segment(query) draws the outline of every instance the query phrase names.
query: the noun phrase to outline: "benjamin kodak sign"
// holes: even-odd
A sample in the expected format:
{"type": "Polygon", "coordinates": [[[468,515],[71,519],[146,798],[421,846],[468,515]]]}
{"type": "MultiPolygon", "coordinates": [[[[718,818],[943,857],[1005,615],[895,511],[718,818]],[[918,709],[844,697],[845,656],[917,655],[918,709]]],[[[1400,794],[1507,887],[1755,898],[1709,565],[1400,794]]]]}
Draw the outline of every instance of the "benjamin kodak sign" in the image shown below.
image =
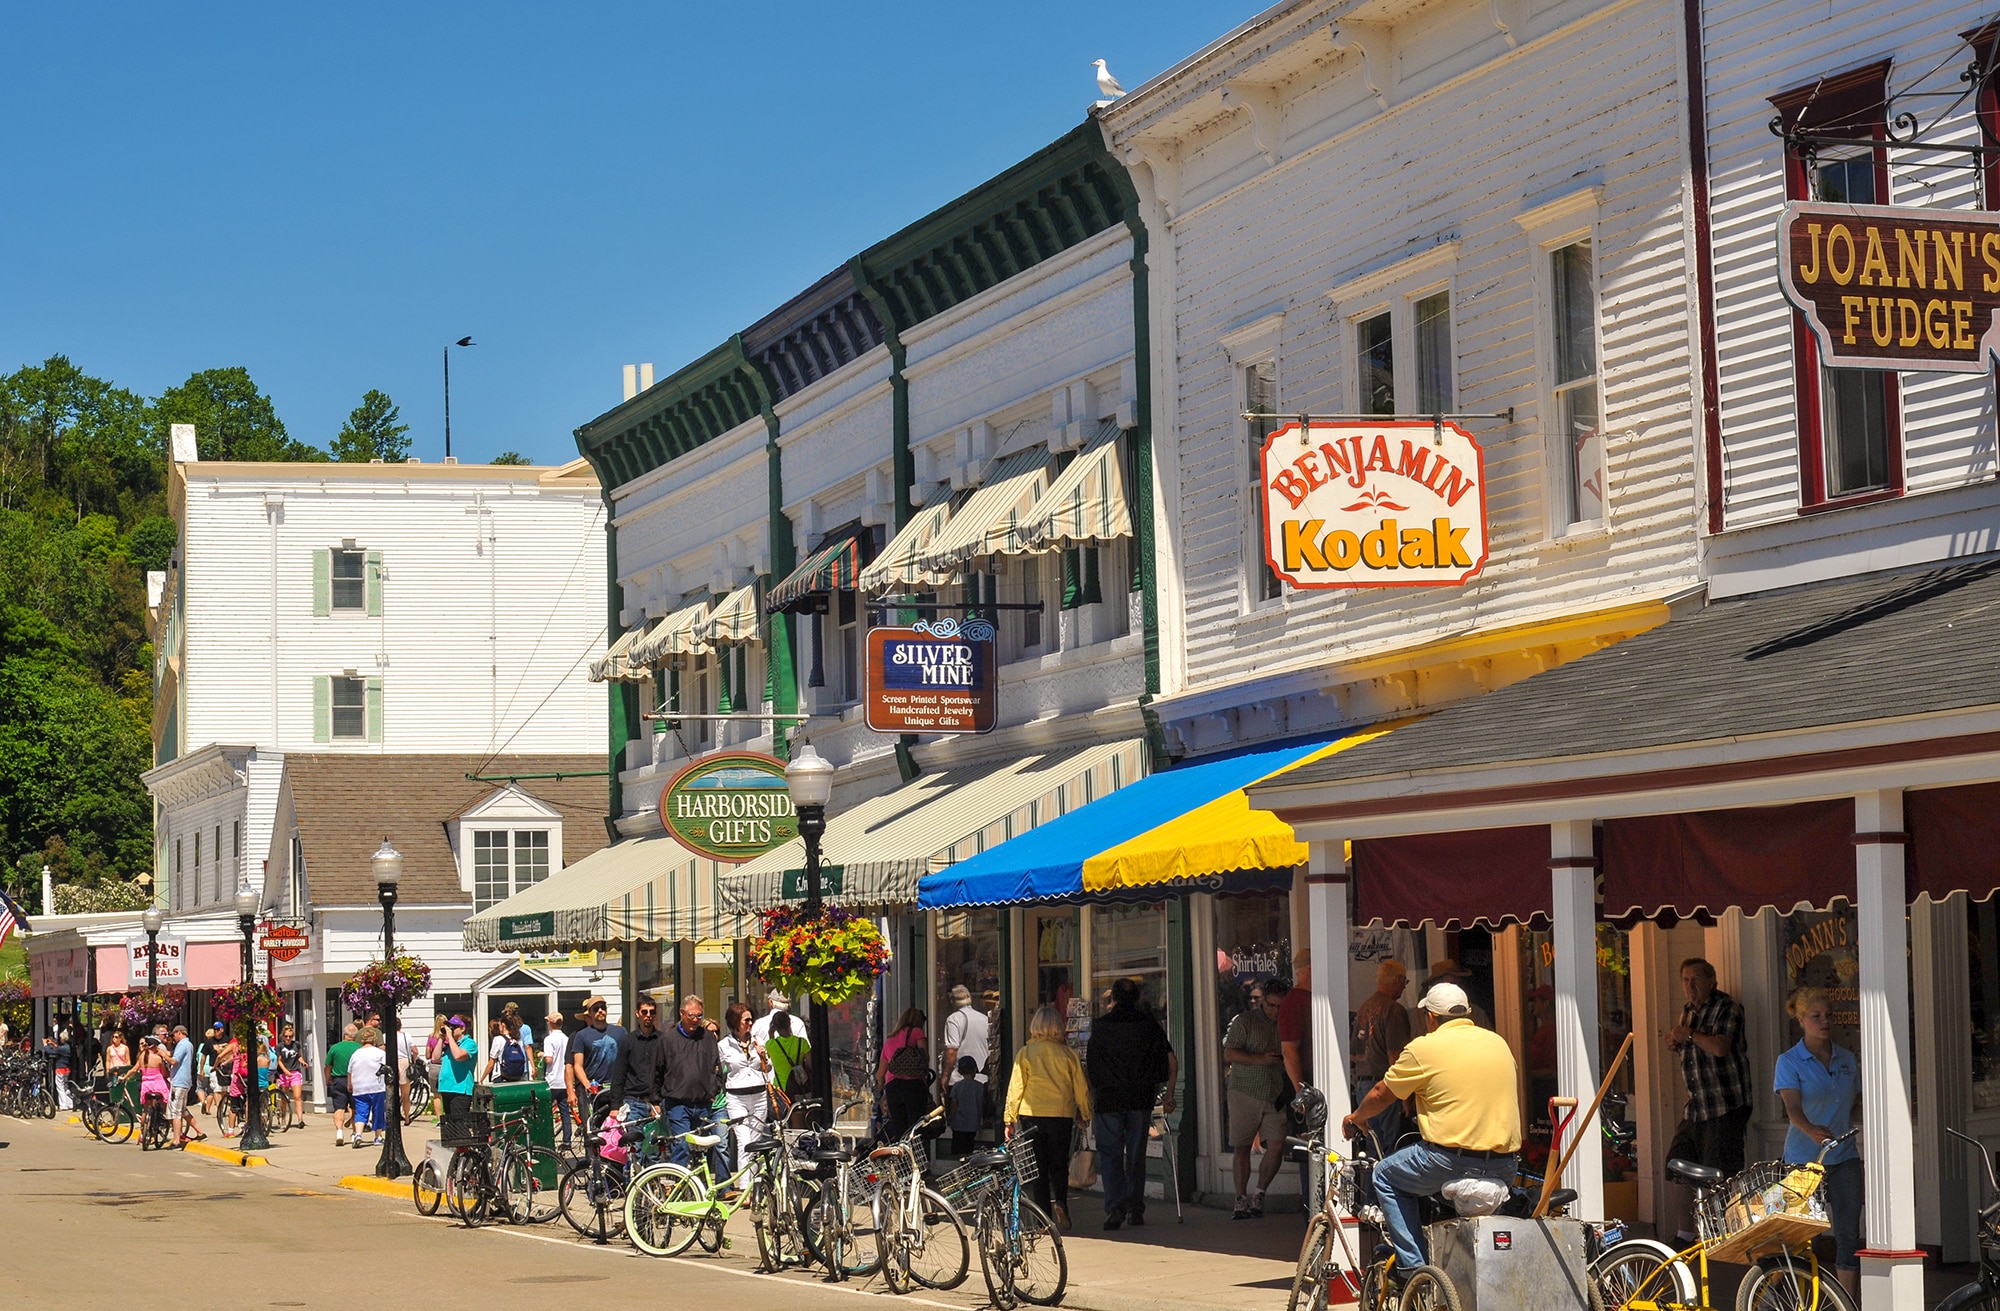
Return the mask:
{"type": "Polygon", "coordinates": [[[743,752],[707,756],[679,771],[662,792],[658,809],[664,827],[689,849],[720,862],[744,862],[779,846],[797,835],[797,817],[785,785],[784,762],[767,754],[743,752]]]}
{"type": "Polygon", "coordinates": [[[2000,354],[2000,216],[1971,211],[1795,202],[1786,208],[1779,231],[1781,281],[1786,297],[1804,313],[1828,365],[1921,371],[1984,373],[1988,352],[2000,354]]]}

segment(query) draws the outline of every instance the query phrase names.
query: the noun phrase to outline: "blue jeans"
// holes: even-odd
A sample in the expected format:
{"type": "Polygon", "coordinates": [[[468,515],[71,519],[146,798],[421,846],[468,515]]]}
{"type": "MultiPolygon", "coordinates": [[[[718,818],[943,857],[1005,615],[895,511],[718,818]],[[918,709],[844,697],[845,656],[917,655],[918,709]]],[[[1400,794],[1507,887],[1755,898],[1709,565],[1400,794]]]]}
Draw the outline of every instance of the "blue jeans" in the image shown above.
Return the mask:
{"type": "Polygon", "coordinates": [[[1389,1155],[1374,1168],[1373,1178],[1383,1208],[1385,1236],[1394,1249],[1398,1266],[1405,1272],[1427,1263],[1419,1209],[1419,1199],[1438,1195],[1446,1184],[1459,1179],[1489,1178],[1511,1186],[1517,1171],[1517,1156],[1482,1158],[1444,1151],[1420,1141],[1389,1155]]]}
{"type": "Polygon", "coordinates": [[[1115,1112],[1098,1112],[1093,1120],[1104,1191],[1104,1208],[1107,1215],[1142,1214],[1145,1208],[1146,1155],[1150,1112],[1141,1110],[1115,1112]]]}
{"type": "MultiPolygon", "coordinates": [[[[668,1158],[672,1163],[684,1166],[691,1165],[691,1149],[681,1135],[697,1131],[714,1132],[714,1119],[711,1106],[670,1100],[663,1104],[663,1112],[671,1139],[668,1148],[668,1158]]],[[[719,1145],[709,1151],[711,1173],[718,1182],[727,1177],[726,1162],[719,1145]]]]}
{"type": "Polygon", "coordinates": [[[1859,1269],[1858,1252],[1862,1246],[1861,1217],[1865,1195],[1863,1164],[1858,1158],[1827,1166],[1822,1189],[1822,1197],[1828,1213],[1836,1248],[1836,1269],[1859,1269]]]}

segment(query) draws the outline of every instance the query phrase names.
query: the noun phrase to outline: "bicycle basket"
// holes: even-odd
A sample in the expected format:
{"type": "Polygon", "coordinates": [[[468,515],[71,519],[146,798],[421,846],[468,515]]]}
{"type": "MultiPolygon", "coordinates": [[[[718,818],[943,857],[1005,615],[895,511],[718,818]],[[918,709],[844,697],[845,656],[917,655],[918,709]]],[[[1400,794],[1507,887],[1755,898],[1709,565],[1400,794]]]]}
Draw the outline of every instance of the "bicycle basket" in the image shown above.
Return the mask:
{"type": "Polygon", "coordinates": [[[1017,1180],[1022,1185],[1034,1182],[1039,1176],[1039,1165],[1033,1149],[1032,1135],[1018,1134],[1005,1146],[1017,1180]]]}
{"type": "Polygon", "coordinates": [[[491,1130],[491,1118],[486,1112],[474,1112],[445,1116],[440,1120],[438,1141],[444,1146],[454,1148],[471,1148],[485,1145],[491,1130]]]}
{"type": "Polygon", "coordinates": [[[1701,1200],[1697,1221],[1701,1238],[1709,1245],[1709,1258],[1742,1262],[1778,1247],[1795,1247],[1831,1227],[1819,1191],[1825,1173],[1818,1164],[1801,1166],[1778,1161],[1754,1164],[1701,1200]]]}

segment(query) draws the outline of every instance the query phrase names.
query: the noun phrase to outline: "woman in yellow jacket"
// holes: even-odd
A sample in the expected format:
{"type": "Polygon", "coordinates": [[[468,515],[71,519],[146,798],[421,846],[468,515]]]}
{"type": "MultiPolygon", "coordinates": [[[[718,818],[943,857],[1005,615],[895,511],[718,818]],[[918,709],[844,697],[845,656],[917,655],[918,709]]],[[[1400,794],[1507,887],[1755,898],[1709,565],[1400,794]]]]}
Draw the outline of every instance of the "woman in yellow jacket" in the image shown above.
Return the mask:
{"type": "Polygon", "coordinates": [[[1030,1187],[1034,1200],[1064,1231],[1072,1228],[1068,1207],[1068,1173],[1073,1126],[1087,1126],[1092,1112],[1088,1087],[1080,1060],[1066,1042],[1063,1017],[1055,1006],[1043,1005],[1034,1013],[1029,1028],[1029,1040],[1016,1057],[1010,1077],[1003,1117],[1009,1139],[1018,1131],[1030,1131],[1039,1175],[1030,1187]]]}

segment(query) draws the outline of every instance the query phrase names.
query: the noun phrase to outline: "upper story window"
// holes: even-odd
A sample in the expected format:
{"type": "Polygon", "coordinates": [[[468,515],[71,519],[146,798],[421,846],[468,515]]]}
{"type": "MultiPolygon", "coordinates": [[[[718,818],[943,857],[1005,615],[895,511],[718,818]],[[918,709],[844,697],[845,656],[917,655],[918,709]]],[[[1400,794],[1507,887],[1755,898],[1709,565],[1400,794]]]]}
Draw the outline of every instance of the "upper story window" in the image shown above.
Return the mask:
{"type": "Polygon", "coordinates": [[[1601,407],[1599,401],[1596,299],[1592,243],[1588,239],[1564,244],[1549,253],[1551,390],[1558,447],[1561,455],[1562,526],[1566,528],[1600,522],[1605,518],[1605,480],[1601,407]]]}
{"type": "MultiPolygon", "coordinates": [[[[1275,417],[1254,417],[1245,420],[1246,486],[1243,550],[1246,611],[1282,597],[1281,582],[1270,566],[1265,553],[1266,529],[1263,497],[1260,493],[1263,481],[1263,452],[1266,441],[1280,424],[1275,417]]],[[[1274,359],[1245,364],[1240,373],[1243,412],[1258,416],[1276,416],[1278,404],[1277,371],[1274,359]]]]}
{"type": "Polygon", "coordinates": [[[1393,296],[1387,307],[1374,309],[1352,320],[1356,363],[1356,413],[1386,416],[1411,413],[1440,414],[1455,409],[1450,290],[1446,287],[1393,296]]]}
{"type": "Polygon", "coordinates": [[[317,549],[314,553],[314,614],[322,616],[340,613],[351,613],[378,616],[382,613],[382,572],[380,551],[360,549],[350,538],[335,547],[317,549]]]}
{"type": "Polygon", "coordinates": [[[331,554],[331,605],[333,610],[365,610],[365,556],[359,549],[334,549],[331,554]]]}
{"type": "Polygon", "coordinates": [[[473,833],[473,864],[475,911],[483,910],[546,879],[550,872],[550,832],[544,829],[477,831],[473,833]]]}
{"type": "Polygon", "coordinates": [[[383,681],[378,677],[364,677],[347,670],[341,674],[316,676],[314,680],[314,741],[319,742],[381,742],[383,737],[383,681]]]}
{"type": "MultiPolygon", "coordinates": [[[[1828,366],[1822,362],[1817,342],[1801,314],[1794,312],[1793,340],[1800,451],[1801,505],[1807,511],[1863,497],[1870,499],[1900,494],[1903,480],[1898,375],[1891,371],[1828,366]]],[[[1888,60],[1771,97],[1788,129],[1820,138],[1821,144],[1787,148],[1785,163],[1787,199],[1849,204],[1889,203],[1888,163],[1884,139],[1888,60]],[[1828,138],[1854,141],[1852,148],[1822,143],[1828,138]]]]}
{"type": "Polygon", "coordinates": [[[366,708],[365,683],[358,677],[335,676],[331,680],[331,734],[334,739],[366,739],[366,708]]]}

